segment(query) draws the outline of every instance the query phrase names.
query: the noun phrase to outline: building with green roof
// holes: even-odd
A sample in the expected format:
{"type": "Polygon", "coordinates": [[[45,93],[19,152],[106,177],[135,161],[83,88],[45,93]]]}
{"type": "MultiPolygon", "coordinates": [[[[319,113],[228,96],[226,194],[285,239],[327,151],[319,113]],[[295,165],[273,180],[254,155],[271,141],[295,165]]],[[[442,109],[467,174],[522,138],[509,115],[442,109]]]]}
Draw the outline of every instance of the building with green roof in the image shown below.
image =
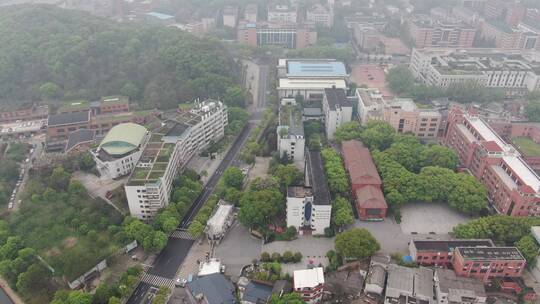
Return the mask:
{"type": "Polygon", "coordinates": [[[101,142],[97,149],[92,151],[93,156],[100,174],[103,179],[113,179],[130,174],[137,163],[147,143],[151,133],[143,126],[133,123],[123,123],[113,127],[101,142]]]}

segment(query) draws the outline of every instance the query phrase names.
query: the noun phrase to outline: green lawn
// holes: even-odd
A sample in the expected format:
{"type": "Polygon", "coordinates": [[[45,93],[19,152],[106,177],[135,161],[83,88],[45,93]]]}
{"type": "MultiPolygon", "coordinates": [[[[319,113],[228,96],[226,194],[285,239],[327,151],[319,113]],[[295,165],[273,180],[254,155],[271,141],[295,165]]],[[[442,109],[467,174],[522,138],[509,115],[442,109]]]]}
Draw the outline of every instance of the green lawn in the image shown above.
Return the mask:
{"type": "Polygon", "coordinates": [[[535,143],[534,141],[527,137],[513,137],[512,140],[514,144],[521,152],[527,156],[540,156],[540,144],[535,143]]]}

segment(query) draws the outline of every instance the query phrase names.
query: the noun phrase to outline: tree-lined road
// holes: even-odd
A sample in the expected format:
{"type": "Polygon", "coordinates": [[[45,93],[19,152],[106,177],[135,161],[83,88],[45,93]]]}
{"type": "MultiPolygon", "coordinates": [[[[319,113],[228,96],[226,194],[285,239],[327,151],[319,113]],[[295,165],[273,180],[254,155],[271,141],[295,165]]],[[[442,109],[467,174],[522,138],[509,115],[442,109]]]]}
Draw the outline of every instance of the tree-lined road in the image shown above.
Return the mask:
{"type": "MultiPolygon", "coordinates": [[[[228,167],[232,165],[248,138],[253,128],[256,126],[253,121],[260,120],[265,106],[267,97],[268,73],[268,66],[261,66],[260,70],[259,87],[259,95],[258,102],[250,118],[250,120],[239,134],[214,173],[209,179],[202,192],[193,203],[190,208],[186,213],[177,230],[186,230],[193,219],[213,192],[223,173],[228,167]]],[[[191,247],[195,241],[190,239],[185,238],[169,237],[167,245],[159,254],[154,263],[146,273],[151,276],[162,278],[166,281],[170,280],[174,281],[177,272],[189,252],[191,247]]],[[[149,290],[160,287],[156,285],[142,280],[137,286],[127,302],[127,304],[133,304],[146,303],[151,301],[146,296],[149,290]]]]}

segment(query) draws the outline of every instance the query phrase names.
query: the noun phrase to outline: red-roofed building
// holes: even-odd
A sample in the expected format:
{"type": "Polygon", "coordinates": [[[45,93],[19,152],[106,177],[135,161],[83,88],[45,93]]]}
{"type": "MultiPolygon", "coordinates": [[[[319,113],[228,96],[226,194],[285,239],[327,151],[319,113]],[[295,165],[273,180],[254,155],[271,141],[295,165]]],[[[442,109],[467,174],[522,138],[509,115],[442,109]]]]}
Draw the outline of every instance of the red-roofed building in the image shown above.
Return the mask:
{"type": "Polygon", "coordinates": [[[383,219],[386,215],[387,209],[387,205],[384,198],[383,194],[380,188],[376,186],[371,185],[367,185],[362,187],[355,192],[356,202],[356,207],[358,211],[359,218],[363,220],[378,220],[383,219]]]}
{"type": "Polygon", "coordinates": [[[361,142],[354,140],[342,142],[342,154],[344,159],[345,167],[349,175],[351,183],[351,191],[356,201],[356,206],[360,220],[382,220],[386,216],[387,206],[383,195],[381,189],[382,182],[374,163],[369,150],[361,142]]]}

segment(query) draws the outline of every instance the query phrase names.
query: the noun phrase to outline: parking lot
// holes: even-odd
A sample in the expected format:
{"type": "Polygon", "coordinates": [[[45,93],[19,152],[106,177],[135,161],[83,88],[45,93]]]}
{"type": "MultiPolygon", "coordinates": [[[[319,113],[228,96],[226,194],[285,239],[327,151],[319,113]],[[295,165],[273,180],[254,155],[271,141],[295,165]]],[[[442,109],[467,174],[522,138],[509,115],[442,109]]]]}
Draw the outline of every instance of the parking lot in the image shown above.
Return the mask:
{"type": "Polygon", "coordinates": [[[450,233],[455,225],[466,222],[472,219],[453,210],[443,204],[425,203],[410,203],[401,208],[402,220],[399,225],[393,218],[387,217],[383,222],[372,222],[356,221],[354,225],[355,227],[368,229],[381,245],[381,252],[389,254],[397,252],[404,254],[408,254],[408,244],[411,239],[422,240],[428,239],[439,240],[451,239],[450,233]]]}
{"type": "Polygon", "coordinates": [[[473,219],[450,208],[447,205],[438,203],[410,203],[401,208],[402,220],[400,226],[403,233],[408,234],[414,233],[423,234],[435,233],[436,234],[447,234],[452,231],[452,228],[461,223],[464,223],[473,219]]]}
{"type": "Polygon", "coordinates": [[[262,241],[250,235],[248,229],[236,222],[219,245],[216,246],[214,252],[214,257],[220,259],[223,264],[226,265],[226,269],[225,274],[232,277],[237,280],[243,266],[251,263],[253,259],[260,257],[262,241]]]}

